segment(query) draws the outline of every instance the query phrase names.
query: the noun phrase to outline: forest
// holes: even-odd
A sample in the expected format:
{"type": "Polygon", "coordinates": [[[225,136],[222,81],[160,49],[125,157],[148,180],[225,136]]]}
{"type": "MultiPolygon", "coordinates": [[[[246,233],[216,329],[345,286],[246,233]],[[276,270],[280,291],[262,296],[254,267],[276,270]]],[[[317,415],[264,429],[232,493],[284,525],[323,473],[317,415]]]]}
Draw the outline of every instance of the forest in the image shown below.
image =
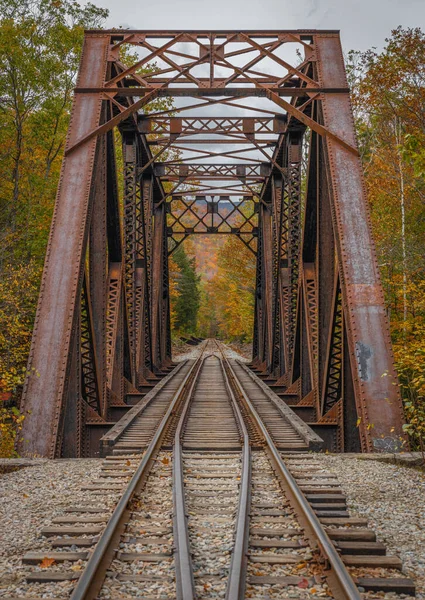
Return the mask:
{"type": "MultiPolygon", "coordinates": [[[[102,27],[109,12],[88,2],[84,7],[71,0],[0,0],[0,150],[0,457],[13,453],[13,442],[22,417],[19,412],[19,400],[25,375],[41,275],[60,170],[84,29],[102,27]]],[[[408,421],[406,428],[421,450],[425,439],[425,47],[425,32],[418,28],[406,29],[400,27],[389,32],[382,49],[350,50],[345,56],[370,210],[370,216],[384,288],[396,363],[408,421]]],[[[187,336],[217,337],[230,342],[249,343],[252,338],[255,256],[234,236],[188,238],[174,253],[170,261],[173,336],[177,339],[187,336]]]]}

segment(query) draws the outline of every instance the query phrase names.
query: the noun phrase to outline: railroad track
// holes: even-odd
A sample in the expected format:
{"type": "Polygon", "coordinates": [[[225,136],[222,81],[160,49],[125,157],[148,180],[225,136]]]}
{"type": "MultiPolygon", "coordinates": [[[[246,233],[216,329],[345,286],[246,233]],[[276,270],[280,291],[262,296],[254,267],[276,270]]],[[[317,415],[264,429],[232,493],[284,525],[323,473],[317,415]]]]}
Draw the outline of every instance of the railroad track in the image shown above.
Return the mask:
{"type": "Polygon", "coordinates": [[[40,597],[69,597],[73,600],[135,598],[184,600],[221,598],[229,600],[276,598],[313,598],[327,596],[340,600],[372,597],[375,590],[414,594],[413,582],[399,576],[401,560],[387,555],[364,519],[350,518],[339,482],[323,468],[318,458],[308,450],[319,442],[315,435],[289,413],[264,389],[241,363],[227,359],[221,345],[213,340],[202,345],[200,358],[184,364],[162,384],[164,396],[146,400],[109,437],[107,447],[113,453],[104,459],[99,479],[88,486],[93,494],[93,506],[70,508],[64,517],[59,517],[41,534],[51,537],[52,552],[27,553],[22,562],[37,565],[26,581],[39,583],[40,597]],[[39,566],[47,560],[53,563],[47,571],[39,566]]]}
{"type": "MultiPolygon", "coordinates": [[[[377,541],[375,533],[367,527],[367,520],[350,516],[347,510],[346,499],[337,480],[324,469],[317,454],[307,453],[299,449],[295,452],[281,451],[273,439],[274,428],[267,425],[267,416],[263,420],[259,414],[262,405],[255,394],[252,402],[243,383],[248,380],[240,373],[248,371],[241,363],[229,360],[226,364],[240,403],[249,409],[247,417],[253,421],[264,437],[264,452],[253,453],[252,497],[256,498],[256,468],[265,479],[260,481],[259,491],[264,487],[264,496],[270,504],[262,514],[251,509],[249,565],[247,584],[250,598],[261,598],[265,588],[271,597],[284,597],[287,585],[303,586],[313,594],[325,592],[335,598],[345,598],[374,597],[373,593],[392,592],[396,594],[415,595],[415,586],[411,579],[400,577],[401,561],[398,557],[387,556],[385,546],[377,541]],[[298,545],[304,548],[297,551],[305,559],[291,568],[291,556],[277,556],[298,545]],[[255,527],[255,517],[264,519],[264,527],[255,527]],[[254,553],[256,547],[265,549],[260,557],[254,553]],[[279,499],[277,493],[279,486],[284,495],[279,499]],[[257,563],[268,568],[257,569],[257,563]]],[[[262,382],[258,387],[264,389],[262,382]]]]}

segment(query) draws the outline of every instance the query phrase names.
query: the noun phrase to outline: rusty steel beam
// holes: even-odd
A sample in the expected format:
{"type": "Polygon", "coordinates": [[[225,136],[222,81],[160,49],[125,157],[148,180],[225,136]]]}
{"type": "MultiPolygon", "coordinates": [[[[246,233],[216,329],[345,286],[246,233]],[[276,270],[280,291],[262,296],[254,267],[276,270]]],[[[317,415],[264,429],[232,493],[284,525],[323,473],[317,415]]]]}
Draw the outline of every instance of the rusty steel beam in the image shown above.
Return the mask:
{"type": "MultiPolygon", "coordinates": [[[[380,450],[385,448],[397,451],[405,437],[402,428],[404,419],[394,366],[383,292],[373,239],[371,233],[370,213],[363,181],[362,165],[359,157],[354,156],[329,137],[326,141],[327,168],[330,173],[334,224],[338,235],[336,242],[342,283],[341,289],[357,412],[360,420],[359,428],[362,451],[380,450]]],[[[318,36],[316,46],[319,62],[319,80],[325,85],[345,85],[346,80],[342,50],[339,38],[318,36]]],[[[322,100],[323,122],[352,146],[356,145],[355,133],[349,95],[328,95],[322,100]]]]}
{"type": "MultiPolygon", "coordinates": [[[[116,95],[118,97],[139,97],[154,88],[159,90],[159,97],[196,97],[203,96],[202,89],[195,89],[184,87],[177,87],[160,89],[167,81],[166,79],[154,79],[149,87],[135,86],[119,88],[120,87],[96,88],[76,88],[74,93],[81,94],[99,92],[103,92],[116,95]]],[[[307,96],[314,93],[345,93],[349,92],[349,88],[324,88],[316,87],[312,88],[304,87],[293,87],[288,84],[282,87],[277,88],[272,85],[266,80],[259,80],[269,89],[280,95],[288,97],[294,97],[307,96]]],[[[217,79],[215,87],[205,89],[210,96],[232,96],[239,97],[243,96],[264,97],[267,95],[265,90],[257,89],[253,89],[249,87],[243,88],[224,88],[225,80],[217,79]]],[[[204,78],[199,78],[198,82],[205,83],[204,78]]],[[[182,82],[188,83],[191,81],[183,78],[182,82]]],[[[241,79],[245,83],[249,83],[249,79],[241,79]]]]}
{"type": "MultiPolygon", "coordinates": [[[[87,222],[90,211],[90,190],[97,143],[94,137],[69,158],[63,162],[42,281],[39,301],[29,359],[30,371],[24,387],[22,407],[32,415],[25,420],[23,428],[24,452],[41,456],[53,457],[60,453],[58,446],[63,434],[59,426],[65,427],[61,417],[66,409],[64,405],[71,370],[70,350],[76,326],[75,311],[80,292],[85,245],[87,240],[87,222]]],[[[84,43],[78,81],[80,85],[102,85],[106,74],[106,57],[109,41],[108,36],[86,36],[84,43]]],[[[67,147],[71,147],[80,136],[84,136],[99,125],[102,106],[101,93],[79,95],[74,98],[71,119],[72,124],[67,141],[67,147]]],[[[69,402],[77,402],[74,395],[69,402]]]]}
{"type": "MultiPolygon", "coordinates": [[[[199,145],[203,147],[211,145],[226,145],[224,144],[237,145],[242,144],[246,146],[251,144],[246,138],[233,136],[224,136],[221,138],[200,137],[192,138],[188,138],[184,135],[178,137],[178,142],[181,146],[181,148],[188,145],[199,145]]],[[[173,147],[172,142],[177,138],[171,137],[165,137],[148,141],[149,146],[161,146],[165,145],[173,147]]],[[[271,138],[265,139],[261,137],[258,141],[269,146],[274,145],[276,140],[271,138]]]]}
{"type": "MultiPolygon", "coordinates": [[[[107,34],[111,36],[117,45],[127,38],[135,39],[136,35],[148,36],[155,38],[168,38],[171,36],[182,35],[182,30],[176,30],[151,29],[147,30],[126,30],[122,32],[115,29],[105,30],[94,29],[92,30],[87,30],[86,34],[101,36],[107,34]]],[[[286,30],[276,29],[263,30],[244,30],[244,33],[255,38],[267,38],[277,36],[293,36],[302,38],[308,38],[316,34],[329,35],[327,34],[339,35],[339,30],[335,29],[330,30],[320,29],[290,29],[286,30]]],[[[235,42],[240,42],[241,40],[238,36],[238,32],[233,29],[214,30],[208,29],[202,30],[198,29],[196,30],[184,30],[181,41],[188,41],[184,34],[192,36],[199,36],[207,39],[210,35],[219,36],[226,36],[230,35],[235,42]]]]}
{"type": "Polygon", "coordinates": [[[251,134],[255,133],[262,134],[281,133],[285,130],[286,120],[284,119],[261,117],[156,117],[141,116],[138,121],[139,132],[147,134],[161,134],[182,135],[180,134],[192,135],[202,133],[224,133],[228,134],[233,133],[251,134]]]}
{"type": "MultiPolygon", "coordinates": [[[[280,96],[293,98],[291,97],[307,96],[314,93],[341,93],[343,94],[349,92],[349,88],[325,88],[317,87],[313,88],[303,87],[291,87],[287,85],[282,87],[277,88],[260,81],[264,87],[255,89],[251,87],[223,87],[223,81],[218,80],[216,87],[205,87],[197,89],[186,87],[180,87],[166,88],[167,80],[155,81],[148,87],[125,87],[121,88],[117,87],[98,87],[76,88],[74,93],[79,94],[103,93],[125,98],[128,97],[138,97],[143,96],[153,90],[157,91],[158,97],[201,97],[207,95],[213,97],[222,97],[233,96],[237,98],[250,96],[255,97],[267,97],[267,91],[275,93],[280,96]]],[[[243,82],[250,83],[250,79],[243,79],[243,82]]],[[[198,80],[202,84],[202,80],[198,80]]]]}

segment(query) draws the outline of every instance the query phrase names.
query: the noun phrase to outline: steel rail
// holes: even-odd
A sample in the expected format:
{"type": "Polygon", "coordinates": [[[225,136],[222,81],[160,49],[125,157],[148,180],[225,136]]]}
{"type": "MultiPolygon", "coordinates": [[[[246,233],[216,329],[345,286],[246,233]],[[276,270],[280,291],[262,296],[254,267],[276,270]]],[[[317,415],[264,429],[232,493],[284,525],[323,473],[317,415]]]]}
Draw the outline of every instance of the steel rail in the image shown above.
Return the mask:
{"type": "Polygon", "coordinates": [[[96,545],[79,580],[71,595],[69,600],[95,600],[103,584],[107,568],[113,559],[119,539],[123,532],[130,513],[128,506],[135,493],[139,491],[146,480],[155,458],[160,448],[169,424],[181,400],[184,396],[191,381],[191,377],[199,363],[199,358],[191,368],[176,392],[140,463],[124,491],[96,545]]]}
{"type": "Polygon", "coordinates": [[[329,537],[300,488],[290,473],[278,451],[269,433],[251,402],[242,387],[228,359],[224,357],[234,388],[250,412],[266,443],[266,449],[273,463],[288,499],[295,511],[311,543],[317,543],[322,555],[325,559],[328,567],[325,572],[328,583],[335,598],[339,600],[361,600],[361,596],[354,582],[329,537]]]}
{"type": "Polygon", "coordinates": [[[243,600],[245,596],[247,561],[247,555],[249,540],[249,513],[251,497],[251,455],[249,434],[239,407],[228,378],[225,366],[224,355],[217,341],[216,344],[221,355],[220,364],[223,373],[225,384],[231,400],[242,435],[243,441],[242,466],[238,510],[236,519],[235,534],[235,538],[232,555],[226,591],[226,600],[243,600]]]}
{"type": "Polygon", "coordinates": [[[174,441],[173,456],[173,500],[174,508],[173,523],[175,554],[176,594],[177,600],[195,600],[195,592],[193,572],[191,556],[185,504],[184,481],[181,438],[183,428],[192,398],[198,375],[203,366],[206,357],[201,357],[197,362],[197,368],[191,383],[176,430],[174,441]]]}

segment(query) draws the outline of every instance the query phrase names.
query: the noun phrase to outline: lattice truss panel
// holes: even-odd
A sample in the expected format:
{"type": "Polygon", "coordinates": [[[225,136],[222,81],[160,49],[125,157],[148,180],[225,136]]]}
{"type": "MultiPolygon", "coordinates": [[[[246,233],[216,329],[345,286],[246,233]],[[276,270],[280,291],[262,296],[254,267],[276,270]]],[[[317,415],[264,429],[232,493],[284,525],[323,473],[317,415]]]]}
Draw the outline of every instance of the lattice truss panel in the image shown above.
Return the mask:
{"type": "Polygon", "coordinates": [[[202,196],[198,195],[190,196],[185,194],[181,196],[173,196],[168,205],[169,211],[168,230],[170,238],[169,250],[170,254],[190,235],[200,235],[213,234],[217,235],[230,234],[236,235],[255,255],[257,230],[257,221],[256,212],[258,205],[251,196],[245,196],[236,200],[229,196],[202,196]]]}
{"type": "Polygon", "coordinates": [[[397,389],[379,274],[375,255],[339,37],[336,31],[272,31],[192,32],[116,30],[86,32],[43,279],[24,394],[24,407],[31,412],[24,423],[25,451],[51,457],[95,455],[100,435],[107,430],[118,411],[125,412],[127,394],[138,392],[159,378],[171,364],[168,256],[190,235],[235,235],[257,256],[253,364],[293,403],[309,409],[317,426],[327,431],[334,448],[366,451],[398,448],[403,440],[401,403],[397,389]]]}

